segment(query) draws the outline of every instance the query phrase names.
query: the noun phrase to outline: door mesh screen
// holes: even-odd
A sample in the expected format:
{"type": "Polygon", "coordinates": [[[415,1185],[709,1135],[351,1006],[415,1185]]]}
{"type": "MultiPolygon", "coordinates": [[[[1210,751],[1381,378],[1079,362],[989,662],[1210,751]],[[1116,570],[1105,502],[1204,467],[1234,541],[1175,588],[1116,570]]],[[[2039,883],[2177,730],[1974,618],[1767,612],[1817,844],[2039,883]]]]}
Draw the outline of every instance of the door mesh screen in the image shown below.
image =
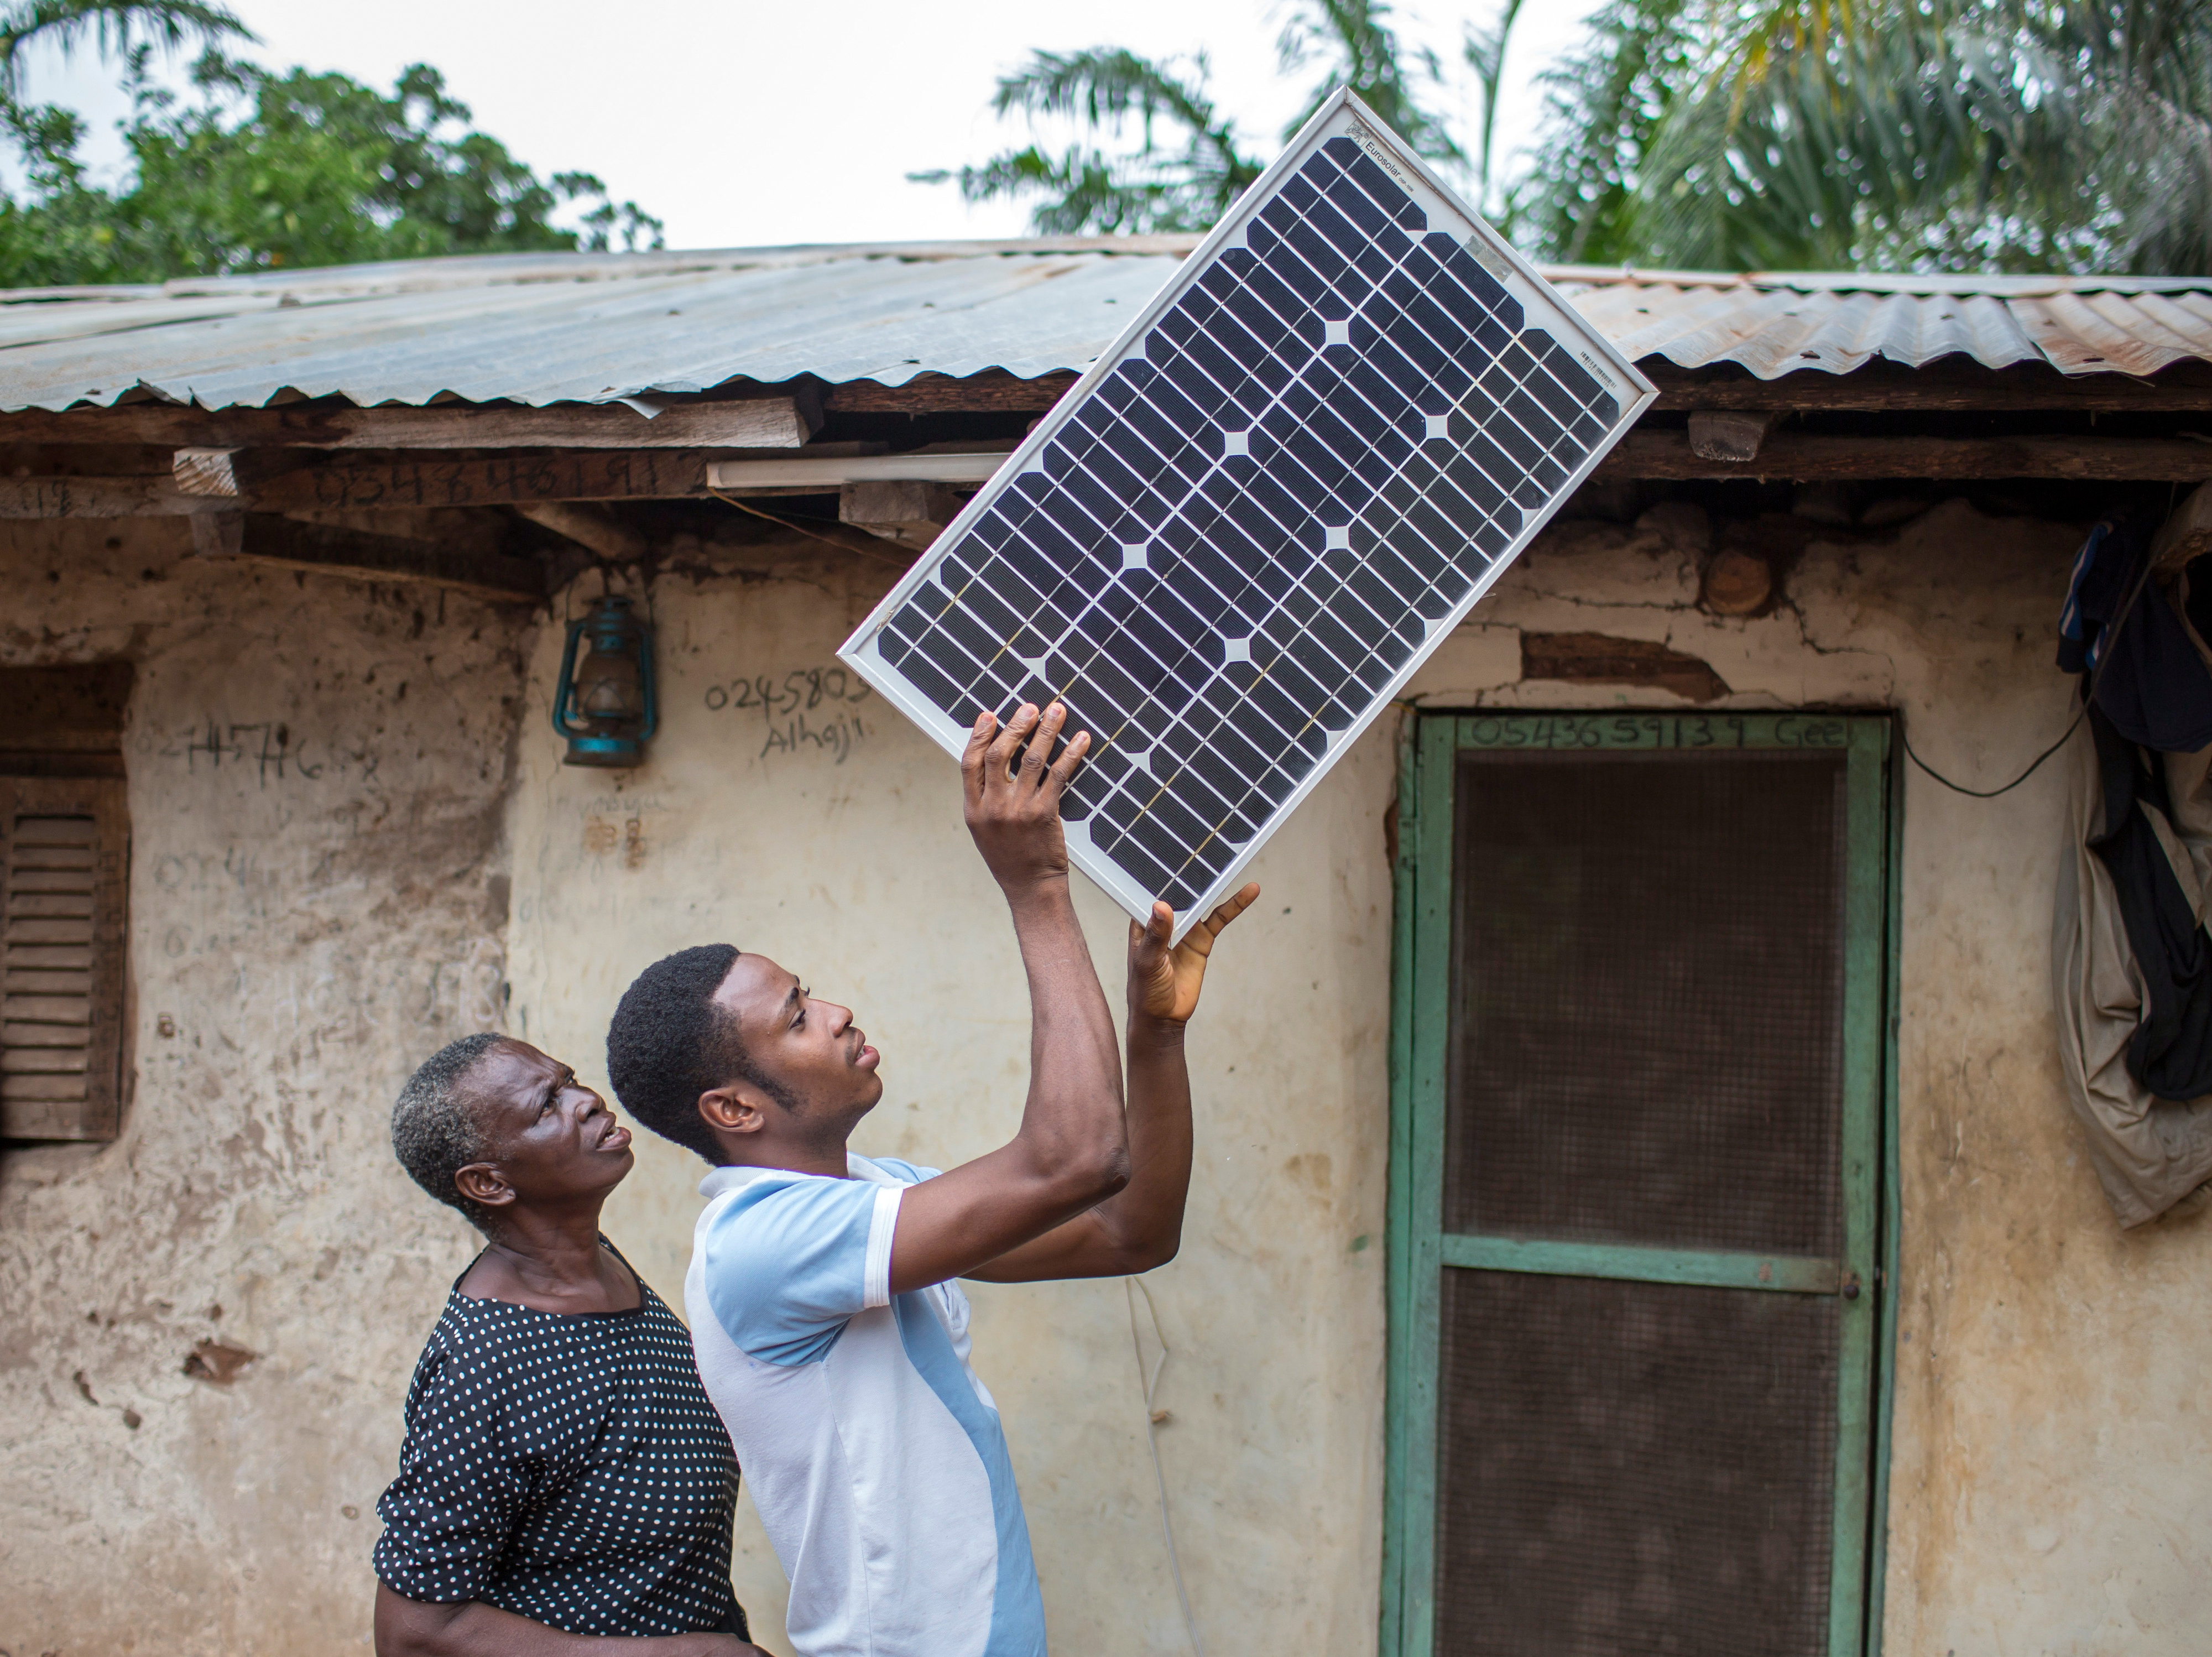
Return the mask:
{"type": "Polygon", "coordinates": [[[1837,1327],[1832,1301],[1795,1295],[1449,1270],[1443,1297],[1437,1648],[1442,1657],[1818,1657],[1826,1647],[1837,1327]]]}
{"type": "Polygon", "coordinates": [[[1444,1224],[1448,1231],[1827,1256],[1838,1252],[1844,757],[1784,751],[1718,755],[1463,755],[1457,778],[1455,1018],[1447,1128],[1444,1224]]]}

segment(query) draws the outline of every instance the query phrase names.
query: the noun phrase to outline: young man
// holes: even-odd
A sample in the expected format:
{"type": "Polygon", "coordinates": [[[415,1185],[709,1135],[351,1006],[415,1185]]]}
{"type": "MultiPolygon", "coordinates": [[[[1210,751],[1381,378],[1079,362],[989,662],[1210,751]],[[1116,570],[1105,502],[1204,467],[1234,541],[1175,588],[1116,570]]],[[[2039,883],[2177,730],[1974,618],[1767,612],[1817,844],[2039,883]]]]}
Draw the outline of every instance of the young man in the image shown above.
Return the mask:
{"type": "Polygon", "coordinates": [[[847,1009],[819,1000],[776,963],[720,945],[687,950],[655,964],[624,994],[609,1035],[609,1070],[621,1100],[639,1120],[713,1162],[685,1291],[701,1375],[731,1433],[791,1588],[787,1631],[801,1657],[1042,1657],[1042,1602],[998,1412],[969,1363],[968,1303],[953,1278],[1010,1282],[1142,1272],[1175,1256],[1190,1172],[1193,1129],[1182,1041],[1214,938],[1259,892],[1249,885],[1171,949],[1167,905],[1130,930],[1127,1109],[1110,1017],[1073,907],[1058,801],[1089,743],[1079,732],[1048,766],[1065,712],[1023,707],[1002,730],[988,713],[979,719],[963,760],[966,823],[1012,909],[1032,1003],[1031,1079],[1020,1130],[1001,1148],[947,1173],[848,1152],[848,1137],[883,1093],[878,1057],[847,1009]]]}

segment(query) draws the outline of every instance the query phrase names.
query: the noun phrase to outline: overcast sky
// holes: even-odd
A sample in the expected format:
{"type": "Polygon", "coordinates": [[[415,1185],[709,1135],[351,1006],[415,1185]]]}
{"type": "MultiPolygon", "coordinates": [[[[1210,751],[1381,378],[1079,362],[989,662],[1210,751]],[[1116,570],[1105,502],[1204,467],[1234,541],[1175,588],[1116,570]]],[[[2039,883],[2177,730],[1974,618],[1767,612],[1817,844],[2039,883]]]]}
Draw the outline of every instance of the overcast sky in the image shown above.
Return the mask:
{"type": "MultiPolygon", "coordinates": [[[[1208,53],[1218,106],[1238,115],[1249,149],[1270,159],[1302,88],[1274,75],[1275,10],[1267,0],[1120,0],[1110,9],[1064,0],[967,0],[959,6],[876,0],[765,4],[751,0],[230,0],[263,43],[248,53],[274,66],[337,70],[384,88],[410,62],[434,64],[478,124],[541,174],[586,169],[664,220],[673,248],[1021,235],[1024,210],[1006,204],[967,209],[951,187],[908,183],[907,172],[980,160],[1022,132],[996,121],[987,107],[995,77],[1036,48],[1118,44],[1150,54],[1208,53]]],[[[1601,0],[1539,0],[1525,8],[1509,58],[1498,139],[1503,155],[1533,139],[1541,100],[1535,76],[1577,39],[1601,0]]],[[[66,63],[49,54],[31,59],[25,94],[81,108],[95,130],[87,153],[111,169],[120,159],[112,125],[123,109],[109,69],[87,52],[66,63]]],[[[1489,20],[1497,0],[1399,8],[1403,30],[1457,66],[1463,24],[1489,20]]],[[[1453,90],[1464,132],[1477,106],[1462,70],[1453,90]]]]}

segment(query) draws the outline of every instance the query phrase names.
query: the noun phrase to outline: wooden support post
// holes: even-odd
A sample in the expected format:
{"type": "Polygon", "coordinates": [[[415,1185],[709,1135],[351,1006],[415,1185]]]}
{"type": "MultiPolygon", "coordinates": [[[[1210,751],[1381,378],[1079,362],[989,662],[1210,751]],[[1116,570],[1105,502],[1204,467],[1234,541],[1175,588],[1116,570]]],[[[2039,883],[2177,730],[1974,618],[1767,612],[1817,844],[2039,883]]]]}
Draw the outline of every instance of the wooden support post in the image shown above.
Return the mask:
{"type": "Polygon", "coordinates": [[[1688,417],[1688,442],[1692,453],[1703,460],[1747,463],[1756,459],[1762,445],[1777,417],[1773,413],[1724,410],[1692,411],[1688,417]]]}
{"type": "Polygon", "coordinates": [[[965,496],[950,486],[913,481],[884,481],[848,484],[840,490],[839,521],[918,551],[926,549],[964,505],[965,496]]]}
{"type": "Polygon", "coordinates": [[[586,548],[602,561],[620,564],[636,563],[647,550],[644,534],[601,508],[586,503],[563,502],[541,502],[520,503],[515,509],[521,515],[586,548]]]}
{"type": "Polygon", "coordinates": [[[214,497],[237,497],[241,492],[236,466],[237,448],[188,448],[176,450],[172,460],[173,478],[179,490],[185,495],[214,497]]]}
{"type": "Polygon", "coordinates": [[[1728,549],[1715,555],[1705,570],[1700,600],[1711,614],[1742,618],[1758,613],[1766,606],[1773,591],[1773,574],[1768,562],[1756,554],[1738,549],[1728,549]]]}

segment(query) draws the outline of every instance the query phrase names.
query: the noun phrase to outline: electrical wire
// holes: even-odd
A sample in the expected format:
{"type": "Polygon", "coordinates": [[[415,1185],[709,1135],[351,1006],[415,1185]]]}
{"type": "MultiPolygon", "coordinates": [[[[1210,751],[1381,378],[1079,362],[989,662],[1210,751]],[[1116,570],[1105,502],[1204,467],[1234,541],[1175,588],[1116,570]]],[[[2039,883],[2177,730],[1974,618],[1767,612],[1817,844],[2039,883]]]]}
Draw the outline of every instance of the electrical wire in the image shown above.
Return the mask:
{"type": "Polygon", "coordinates": [[[1900,721],[1899,736],[1905,755],[1918,769],[1941,784],[1961,795],[1976,799],[1992,799],[2021,785],[2070,740],[2087,716],[2087,708],[2086,702],[2061,736],[2033,760],[2013,780],[1995,789],[1979,790],[1966,787],[1937,772],[1913,750],[1908,734],[1900,721]]]}
{"type": "Polygon", "coordinates": [[[1133,1342],[1143,1390],[1147,1438],[1155,1472],[1168,1559],[1188,1636],[1196,1657],[1205,1657],[1205,1649],[1197,1628],[1181,1569],[1170,1516],[1164,1471],[1157,1436],[1158,1428],[1166,1412],[1154,1406],[1159,1378],[1170,1354],[1160,1327],[1156,1307],[1147,1286],[1134,1276],[1125,1279],[1133,1342]],[[1137,1298],[1141,1293],[1160,1355],[1146,1374],[1137,1311],[1137,1298]]]}
{"type": "Polygon", "coordinates": [[[1986,790],[1972,789],[1937,772],[1913,750],[1903,722],[1899,721],[1899,734],[1904,751],[1912,764],[1935,781],[1960,795],[1975,799],[1993,799],[2021,785],[2069,741],[2087,718],[2104,673],[2119,647],[2122,629],[2153,573],[2155,562],[2146,556],[2143,569],[2138,573],[2116,618],[2102,632],[2105,645],[2082,691],[2081,707],[2059,738],[2034,758],[2016,777],[1998,788],[1986,790]]]}
{"type": "Polygon", "coordinates": [[[877,559],[903,572],[909,566],[907,563],[858,545],[820,534],[787,517],[762,511],[739,498],[710,488],[708,492],[716,498],[756,517],[841,551],[877,559]]]}

